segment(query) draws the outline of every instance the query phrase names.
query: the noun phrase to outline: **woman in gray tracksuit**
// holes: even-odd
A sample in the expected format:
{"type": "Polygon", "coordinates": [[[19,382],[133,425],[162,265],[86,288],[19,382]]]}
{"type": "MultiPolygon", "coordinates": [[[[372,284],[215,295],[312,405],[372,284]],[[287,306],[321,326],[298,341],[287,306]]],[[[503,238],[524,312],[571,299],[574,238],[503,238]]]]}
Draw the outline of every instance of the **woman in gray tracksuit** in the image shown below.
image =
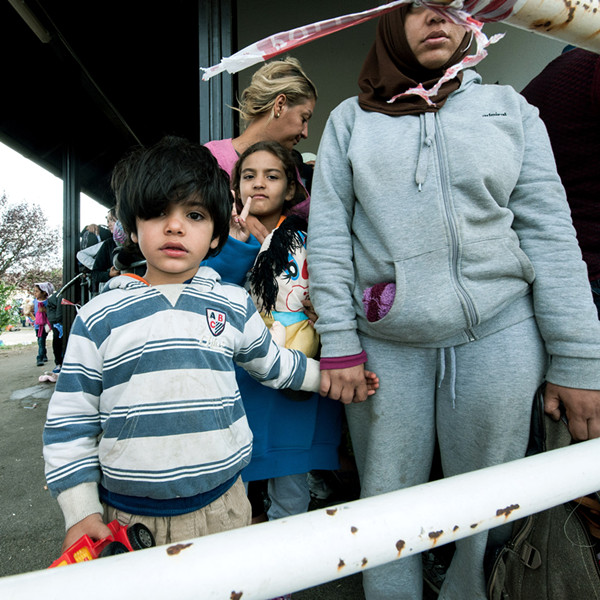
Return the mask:
{"type": "MultiPolygon", "coordinates": [[[[433,106],[410,94],[390,104],[386,101],[420,82],[431,89],[447,67],[462,60],[471,34],[429,9],[404,6],[381,19],[375,43],[360,73],[361,96],[346,100],[332,112],[319,147],[308,232],[311,297],[319,315],[317,326],[322,342],[322,390],[334,397],[355,400],[346,410],[359,471],[363,498],[427,482],[437,435],[445,477],[524,457],[528,438],[532,397],[542,381],[547,380],[546,410],[556,416],[559,402],[564,402],[575,439],[600,436],[600,373],[600,330],[583,263],[547,135],[537,111],[509,86],[482,85],[479,75],[468,70],[442,86],[433,106]],[[378,394],[365,403],[364,362],[381,377],[378,394]]],[[[485,600],[483,557],[489,535],[485,531],[459,542],[440,595],[443,600],[485,600]]],[[[366,600],[421,598],[422,592],[421,560],[418,554],[363,573],[366,600]]]]}

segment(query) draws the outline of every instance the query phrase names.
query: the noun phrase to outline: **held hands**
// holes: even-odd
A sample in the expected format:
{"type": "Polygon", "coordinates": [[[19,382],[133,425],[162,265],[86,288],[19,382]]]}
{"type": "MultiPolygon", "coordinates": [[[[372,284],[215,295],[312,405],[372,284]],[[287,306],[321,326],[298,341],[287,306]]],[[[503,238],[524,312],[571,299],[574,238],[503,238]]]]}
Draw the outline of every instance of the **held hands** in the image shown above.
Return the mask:
{"type": "Polygon", "coordinates": [[[341,369],[322,370],[321,377],[320,395],[329,397],[334,400],[338,400],[345,404],[349,404],[355,402],[362,402],[375,393],[379,386],[379,379],[375,373],[364,369],[364,365],[360,365],[341,369]]]}
{"type": "Polygon", "coordinates": [[[103,521],[102,516],[97,512],[86,517],[68,529],[63,543],[61,552],[65,551],[73,544],[84,535],[88,535],[92,540],[97,541],[112,535],[111,531],[103,521]]]}
{"type": "Polygon", "coordinates": [[[600,391],[569,388],[547,383],[544,395],[545,412],[557,422],[560,418],[560,402],[565,406],[569,430],[573,438],[577,441],[582,441],[594,438],[600,437],[600,391]]]}

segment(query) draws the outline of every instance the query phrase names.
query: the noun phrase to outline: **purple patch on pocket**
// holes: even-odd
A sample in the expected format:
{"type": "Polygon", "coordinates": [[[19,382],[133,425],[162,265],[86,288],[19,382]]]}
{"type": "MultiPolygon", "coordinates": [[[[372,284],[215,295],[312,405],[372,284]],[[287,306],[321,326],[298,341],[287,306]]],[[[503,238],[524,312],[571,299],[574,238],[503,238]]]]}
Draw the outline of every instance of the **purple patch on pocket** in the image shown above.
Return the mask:
{"type": "Polygon", "coordinates": [[[380,283],[365,289],[363,296],[363,305],[368,322],[375,322],[382,319],[389,311],[392,307],[396,291],[396,287],[394,283],[380,283]]]}

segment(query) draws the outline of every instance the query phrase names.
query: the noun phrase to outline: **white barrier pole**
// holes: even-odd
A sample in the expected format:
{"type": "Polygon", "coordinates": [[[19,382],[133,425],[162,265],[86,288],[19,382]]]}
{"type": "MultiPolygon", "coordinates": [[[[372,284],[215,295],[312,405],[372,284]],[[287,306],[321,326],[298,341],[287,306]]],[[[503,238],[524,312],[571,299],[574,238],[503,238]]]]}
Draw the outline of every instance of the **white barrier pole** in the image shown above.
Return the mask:
{"type": "Polygon", "coordinates": [[[600,0],[587,0],[583,2],[566,2],[562,0],[517,0],[511,14],[504,21],[512,26],[537,33],[544,36],[559,40],[600,54],[600,0]]]}
{"type": "Polygon", "coordinates": [[[453,541],[551,507],[600,489],[600,438],[532,457],[407,489],[267,523],[196,539],[170,546],[164,546],[84,563],[0,579],[0,599],[5,600],[30,600],[38,597],[53,600],[82,596],[89,600],[118,600],[170,598],[175,594],[179,600],[263,600],[339,578],[453,541]]]}
{"type": "MultiPolygon", "coordinates": [[[[573,1],[557,0],[463,0],[464,9],[476,19],[485,22],[503,21],[518,28],[533,32],[598,53],[600,53],[600,0],[573,1]]],[[[443,4],[449,4],[451,0],[428,0],[443,4]]]]}

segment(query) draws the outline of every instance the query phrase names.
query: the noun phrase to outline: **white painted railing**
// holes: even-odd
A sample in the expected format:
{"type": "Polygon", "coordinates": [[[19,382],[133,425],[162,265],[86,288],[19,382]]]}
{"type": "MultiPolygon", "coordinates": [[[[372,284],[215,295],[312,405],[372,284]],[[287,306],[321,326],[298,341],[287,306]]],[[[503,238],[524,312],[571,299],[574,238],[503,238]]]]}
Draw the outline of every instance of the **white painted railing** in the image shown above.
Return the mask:
{"type": "Polygon", "coordinates": [[[29,600],[36,598],[55,600],[77,597],[93,600],[167,599],[175,596],[180,600],[264,600],[336,579],[447,543],[554,506],[600,489],[600,438],[509,463],[399,491],[293,517],[192,540],[185,543],[148,549],[84,563],[0,579],[0,599],[5,600],[29,600]]]}
{"type": "MultiPolygon", "coordinates": [[[[529,31],[589,50],[600,54],[600,0],[588,0],[584,2],[559,0],[463,0],[464,9],[481,21],[502,21],[521,29],[529,31]]],[[[428,0],[433,3],[450,4],[453,0],[428,0]]]]}

